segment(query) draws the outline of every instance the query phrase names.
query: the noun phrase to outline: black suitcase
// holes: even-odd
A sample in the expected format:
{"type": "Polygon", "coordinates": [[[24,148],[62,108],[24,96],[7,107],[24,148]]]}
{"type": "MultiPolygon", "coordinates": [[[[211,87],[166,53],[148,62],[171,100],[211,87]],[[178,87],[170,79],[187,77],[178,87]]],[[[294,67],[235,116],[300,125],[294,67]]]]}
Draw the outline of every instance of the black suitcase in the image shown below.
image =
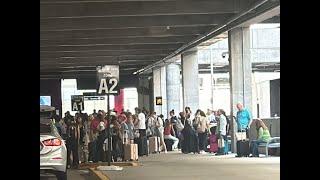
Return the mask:
{"type": "Polygon", "coordinates": [[[237,156],[240,157],[248,157],[250,154],[249,140],[239,140],[241,141],[237,141],[237,156]]]}

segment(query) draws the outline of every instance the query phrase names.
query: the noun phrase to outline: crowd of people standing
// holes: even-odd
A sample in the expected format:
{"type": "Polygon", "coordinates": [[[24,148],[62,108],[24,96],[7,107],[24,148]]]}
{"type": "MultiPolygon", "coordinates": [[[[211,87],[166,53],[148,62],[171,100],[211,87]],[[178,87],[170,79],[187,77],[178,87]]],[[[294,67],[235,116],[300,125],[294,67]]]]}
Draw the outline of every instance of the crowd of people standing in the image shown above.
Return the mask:
{"type": "MultiPolygon", "coordinates": [[[[110,112],[110,121],[108,119],[107,113],[103,110],[95,111],[91,114],[83,113],[79,112],[72,116],[69,111],[65,113],[65,116],[61,119],[56,118],[56,126],[62,138],[66,140],[66,144],[68,152],[68,166],[77,168],[81,162],[93,162],[106,161],[106,141],[109,132],[112,138],[111,150],[112,161],[116,161],[123,160],[124,153],[123,150],[123,144],[131,143],[135,143],[144,137],[150,137],[157,136],[160,140],[160,150],[167,154],[168,148],[187,154],[190,153],[197,153],[202,154],[208,152],[214,153],[218,155],[228,154],[229,150],[228,144],[228,136],[230,132],[230,120],[223,109],[218,109],[217,111],[209,110],[205,113],[199,109],[194,114],[189,107],[185,107],[184,111],[180,112],[177,117],[174,110],[171,110],[167,119],[161,114],[159,115],[155,112],[149,111],[144,108],[135,108],[135,112],[123,111],[119,113],[114,111],[110,112]],[[172,147],[168,147],[167,141],[172,141],[172,147]],[[108,130],[109,122],[110,122],[110,132],[108,130]]],[[[242,104],[237,105],[238,111],[236,121],[239,132],[244,131],[248,132],[252,119],[249,112],[244,108],[242,104]]],[[[261,138],[257,141],[253,141],[251,147],[253,156],[257,156],[257,147],[259,143],[267,141],[271,137],[262,121],[255,122],[258,131],[261,138]]]]}

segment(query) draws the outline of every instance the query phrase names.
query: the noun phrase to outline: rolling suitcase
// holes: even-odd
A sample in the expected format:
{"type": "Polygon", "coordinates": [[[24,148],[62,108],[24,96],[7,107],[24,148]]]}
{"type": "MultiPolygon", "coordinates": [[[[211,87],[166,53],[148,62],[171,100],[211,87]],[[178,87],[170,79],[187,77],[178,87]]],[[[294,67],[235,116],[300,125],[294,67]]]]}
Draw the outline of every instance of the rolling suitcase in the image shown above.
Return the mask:
{"type": "Polygon", "coordinates": [[[240,132],[237,132],[236,134],[237,144],[236,142],[237,153],[237,157],[244,157],[242,156],[248,157],[250,155],[250,151],[249,140],[247,139],[246,132],[244,131],[240,132]]]}
{"type": "Polygon", "coordinates": [[[218,152],[218,146],[217,139],[215,134],[211,134],[209,138],[210,144],[209,152],[214,153],[218,152]]]}
{"type": "Polygon", "coordinates": [[[134,160],[134,161],[138,160],[138,145],[136,144],[125,144],[124,147],[124,159],[125,161],[129,161],[134,160]]]}
{"type": "Polygon", "coordinates": [[[160,141],[160,137],[154,136],[152,137],[150,137],[149,140],[149,153],[160,153],[160,144],[159,146],[160,141]]]}
{"type": "Polygon", "coordinates": [[[240,140],[238,141],[237,142],[237,156],[240,157],[248,157],[250,155],[249,140],[240,140]]]}

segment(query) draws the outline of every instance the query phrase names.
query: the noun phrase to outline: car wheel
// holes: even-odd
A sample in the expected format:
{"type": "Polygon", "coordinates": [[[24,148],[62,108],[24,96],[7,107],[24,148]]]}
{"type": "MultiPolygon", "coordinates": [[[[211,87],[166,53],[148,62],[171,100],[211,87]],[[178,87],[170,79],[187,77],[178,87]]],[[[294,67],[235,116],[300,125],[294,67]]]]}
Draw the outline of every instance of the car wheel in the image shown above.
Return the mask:
{"type": "Polygon", "coordinates": [[[60,171],[56,173],[57,180],[67,180],[67,172],[62,172],[60,171]]]}

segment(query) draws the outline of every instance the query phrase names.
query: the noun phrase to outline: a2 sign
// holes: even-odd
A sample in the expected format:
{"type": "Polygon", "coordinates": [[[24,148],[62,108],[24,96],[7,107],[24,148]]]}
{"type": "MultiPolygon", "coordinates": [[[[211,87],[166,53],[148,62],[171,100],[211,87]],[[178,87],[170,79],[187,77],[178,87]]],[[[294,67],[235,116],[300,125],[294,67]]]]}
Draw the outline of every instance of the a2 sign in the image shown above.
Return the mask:
{"type": "MultiPolygon", "coordinates": [[[[97,66],[97,94],[100,95],[118,95],[119,93],[119,85],[118,87],[119,81],[119,66],[115,65],[106,65],[104,66],[97,66]]],[[[72,111],[83,111],[84,109],[84,97],[81,95],[75,95],[71,97],[72,111]]]]}
{"type": "Polygon", "coordinates": [[[97,94],[100,95],[109,95],[107,94],[118,95],[119,93],[119,85],[118,87],[119,79],[119,66],[115,65],[107,65],[105,66],[97,66],[97,94]]]}

